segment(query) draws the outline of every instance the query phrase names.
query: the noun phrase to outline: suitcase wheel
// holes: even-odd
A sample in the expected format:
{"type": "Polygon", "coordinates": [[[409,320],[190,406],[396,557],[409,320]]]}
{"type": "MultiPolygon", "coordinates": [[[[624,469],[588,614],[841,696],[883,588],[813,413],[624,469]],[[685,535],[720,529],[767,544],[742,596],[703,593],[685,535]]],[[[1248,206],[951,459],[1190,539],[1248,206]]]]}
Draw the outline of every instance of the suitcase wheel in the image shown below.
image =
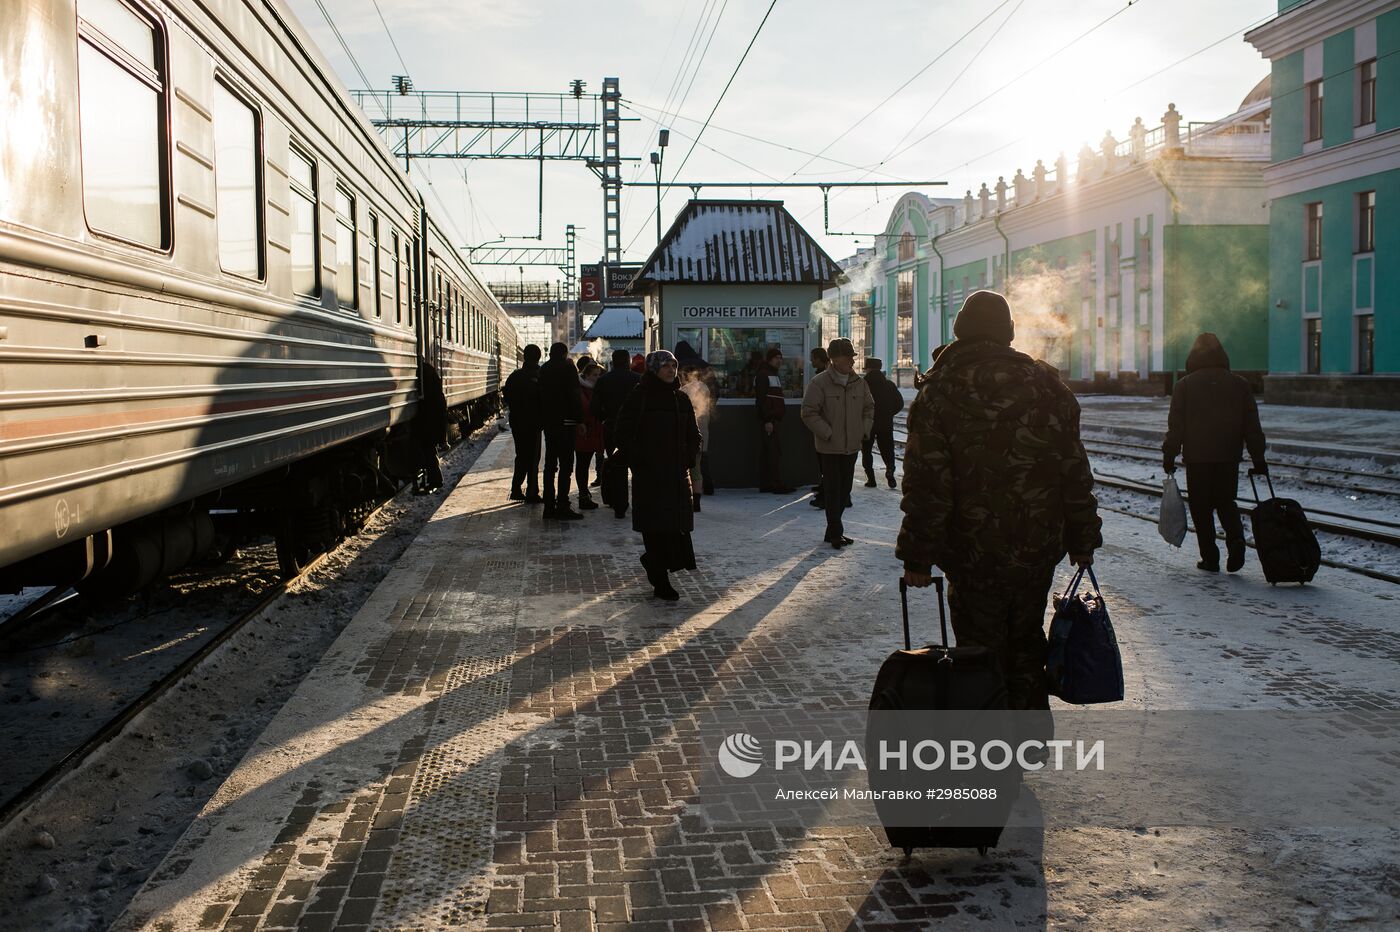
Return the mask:
{"type": "Polygon", "coordinates": [[[980,856],[986,856],[988,850],[988,846],[984,845],[978,845],[977,849],[980,856]]]}

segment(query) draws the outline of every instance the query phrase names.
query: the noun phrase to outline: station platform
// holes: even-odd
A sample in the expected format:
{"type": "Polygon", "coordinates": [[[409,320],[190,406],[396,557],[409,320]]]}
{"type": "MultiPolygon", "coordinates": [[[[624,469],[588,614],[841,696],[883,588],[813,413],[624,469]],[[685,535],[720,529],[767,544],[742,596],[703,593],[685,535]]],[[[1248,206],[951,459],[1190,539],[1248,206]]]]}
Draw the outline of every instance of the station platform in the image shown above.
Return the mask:
{"type": "MultiPolygon", "coordinates": [[[[857,543],[839,552],[822,543],[823,517],[804,498],[724,491],[704,500],[694,539],[700,570],[673,575],[681,601],[654,601],[638,560],[641,538],[604,508],[577,522],[543,522],[538,509],[506,501],[514,447],[502,432],[444,500],[435,516],[135,897],[115,928],[356,930],[527,927],[591,930],[946,928],[1146,928],[1293,927],[1305,907],[1291,893],[1305,870],[1312,904],[1379,895],[1357,889],[1355,852],[1333,865],[1329,840],[1252,838],[1234,828],[1008,829],[994,852],[927,851],[906,862],[876,828],[716,830],[687,810],[699,762],[688,724],[699,711],[762,707],[865,708],[877,667],[900,643],[895,538],[900,493],[857,486],[846,528],[857,543]]],[[[1105,546],[1096,562],[1124,653],[1129,708],[1248,708],[1347,703],[1400,704],[1400,628],[1387,583],[1328,572],[1307,589],[1270,589],[1252,562],[1240,576],[1201,577],[1190,554],[1166,547],[1149,523],[1105,512],[1105,546]]],[[[916,614],[934,637],[937,617],[929,603],[916,614]]]]}

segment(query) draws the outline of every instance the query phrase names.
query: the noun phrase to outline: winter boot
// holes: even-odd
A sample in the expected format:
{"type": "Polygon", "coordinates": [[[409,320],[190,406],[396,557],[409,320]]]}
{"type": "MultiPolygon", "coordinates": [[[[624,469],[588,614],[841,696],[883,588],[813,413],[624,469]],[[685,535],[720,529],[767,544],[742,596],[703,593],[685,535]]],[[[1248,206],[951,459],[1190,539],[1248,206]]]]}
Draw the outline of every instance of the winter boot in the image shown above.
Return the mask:
{"type": "Polygon", "coordinates": [[[589,492],[585,489],[579,490],[579,507],[580,511],[597,509],[599,506],[592,498],[589,492]]]}
{"type": "Polygon", "coordinates": [[[887,481],[889,489],[897,489],[898,487],[895,474],[892,471],[887,474],[887,481]]]}
{"type": "Polygon", "coordinates": [[[865,469],[867,479],[865,483],[865,487],[873,488],[877,486],[874,473],[872,469],[865,469]]]}
{"type": "Polygon", "coordinates": [[[1232,573],[1238,572],[1243,566],[1245,562],[1245,541],[1241,539],[1226,539],[1227,553],[1226,570],[1232,573]]]}

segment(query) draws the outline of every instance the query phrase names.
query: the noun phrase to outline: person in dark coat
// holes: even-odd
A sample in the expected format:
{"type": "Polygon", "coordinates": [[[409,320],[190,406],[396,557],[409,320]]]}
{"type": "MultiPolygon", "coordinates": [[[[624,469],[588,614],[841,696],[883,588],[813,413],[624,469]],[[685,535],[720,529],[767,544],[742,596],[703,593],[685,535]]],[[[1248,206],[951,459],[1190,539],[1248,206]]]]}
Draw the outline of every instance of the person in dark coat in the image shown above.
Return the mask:
{"type": "Polygon", "coordinates": [[[785,485],[782,476],[780,435],[782,421],[786,411],[786,405],[779,371],[783,361],[783,354],[778,346],[768,348],[764,358],[764,364],[754,377],[754,392],[758,418],[762,432],[760,439],[760,478],[759,491],[782,494],[791,493],[793,489],[785,485]]]}
{"type": "Polygon", "coordinates": [[[626,400],[618,417],[616,440],[632,471],[633,529],[643,534],[644,550],[640,560],[654,589],[654,597],[672,602],[680,598],[669,579],[669,572],[697,568],[690,533],[693,529],[693,518],[690,467],[699,453],[701,437],[689,398],[679,388],[677,359],[668,351],[660,350],[647,355],[647,372],[626,400]]]}
{"type": "MultiPolygon", "coordinates": [[[[592,415],[603,427],[605,463],[612,462],[616,459],[616,419],[626,398],[641,379],[631,368],[631,357],[626,349],[613,350],[611,370],[600,378],[594,389],[592,401],[592,415]]],[[[601,486],[601,496],[604,503],[613,509],[616,519],[624,518],[628,507],[625,460],[616,460],[616,465],[604,467],[604,480],[601,486]]]]}
{"type": "MultiPolygon", "coordinates": [[[[902,500],[903,520],[896,543],[896,557],[904,562],[906,583],[920,588],[930,585],[935,565],[949,580],[948,609],[957,644],[984,646],[996,656],[1007,688],[1008,709],[1047,711],[1045,608],[1057,565],[1068,555],[1079,567],[1089,567],[1102,539],[1091,468],[1080,438],[1078,402],[1054,368],[1013,349],[1014,324],[1004,296],[984,289],[969,296],[954,321],[955,340],[938,357],[909,411],[902,500]]],[[[1038,716],[1037,734],[1049,717],[1038,716]]]]}
{"type": "MultiPolygon", "coordinates": [[[[812,506],[819,509],[825,509],[824,496],[824,483],[822,457],[819,452],[815,458],[817,473],[817,483],[810,489],[813,497],[808,503],[812,506]]],[[[830,366],[830,359],[827,350],[818,345],[808,353],[812,369],[810,378],[814,378],[824,372],[830,366]]],[[[844,505],[848,508],[852,506],[848,500],[844,505]]]]}
{"type": "Polygon", "coordinates": [[[550,358],[540,369],[540,387],[546,448],[544,503],[544,519],[577,520],[583,516],[571,508],[569,501],[570,484],[575,446],[576,427],[584,421],[577,367],[569,361],[566,344],[555,342],[550,349],[550,358]]]}
{"type": "Polygon", "coordinates": [[[576,454],[575,474],[580,511],[598,509],[598,505],[590,496],[588,480],[590,464],[596,459],[599,464],[597,473],[601,476],[603,468],[604,433],[602,425],[592,413],[592,402],[597,383],[603,374],[602,367],[590,361],[580,374],[580,384],[582,407],[584,414],[583,422],[576,428],[575,450],[576,454]]]}
{"type": "Polygon", "coordinates": [[[905,402],[901,391],[883,375],[882,360],[869,356],[864,362],[865,380],[875,400],[874,424],[870,434],[864,438],[862,449],[862,462],[867,478],[866,487],[876,487],[876,482],[873,467],[873,447],[878,444],[889,488],[896,489],[893,429],[895,416],[903,409],[905,402]]]}
{"type": "Polygon", "coordinates": [[[417,413],[412,424],[411,434],[419,454],[419,470],[415,480],[415,494],[426,494],[442,487],[443,479],[436,448],[445,440],[448,423],[447,406],[441,379],[435,367],[427,361],[420,358],[421,390],[417,413]]]}
{"type": "Polygon", "coordinates": [[[1253,393],[1246,379],[1231,372],[1227,353],[1215,334],[1206,331],[1196,338],[1186,360],[1186,374],[1173,388],[1166,436],[1163,443],[1163,468],[1168,475],[1175,471],[1175,460],[1179,452],[1185,461],[1190,510],[1197,535],[1201,559],[1196,566],[1211,573],[1219,571],[1219,552],[1215,535],[1214,514],[1218,514],[1226,536],[1228,572],[1241,570],[1245,559],[1245,542],[1241,518],[1236,502],[1239,463],[1247,446],[1256,473],[1267,474],[1264,438],[1253,393]]]}
{"type": "Polygon", "coordinates": [[[515,457],[510,499],[535,504],[543,501],[540,495],[538,474],[543,426],[543,415],[540,391],[540,347],[530,343],[524,348],[522,366],[508,377],[503,389],[503,397],[509,411],[510,424],[515,446],[515,457]],[[526,483],[528,491],[522,491],[522,483],[526,483]]]}

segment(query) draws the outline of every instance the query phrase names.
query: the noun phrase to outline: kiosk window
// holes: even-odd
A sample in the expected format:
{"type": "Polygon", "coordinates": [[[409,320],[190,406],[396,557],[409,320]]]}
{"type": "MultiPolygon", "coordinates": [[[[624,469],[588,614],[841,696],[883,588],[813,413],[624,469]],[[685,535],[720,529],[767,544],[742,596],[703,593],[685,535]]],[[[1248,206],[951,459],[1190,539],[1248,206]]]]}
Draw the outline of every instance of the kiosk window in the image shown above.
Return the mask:
{"type": "MultiPolygon", "coordinates": [[[[785,397],[801,398],[804,387],[804,367],[806,359],[805,332],[802,328],[731,327],[714,327],[705,329],[706,345],[702,351],[716,373],[716,398],[740,398],[752,396],[754,380],[769,348],[776,345],[783,351],[784,361],[779,370],[785,397]]],[[[696,331],[683,328],[677,331],[679,340],[696,331]]]]}

